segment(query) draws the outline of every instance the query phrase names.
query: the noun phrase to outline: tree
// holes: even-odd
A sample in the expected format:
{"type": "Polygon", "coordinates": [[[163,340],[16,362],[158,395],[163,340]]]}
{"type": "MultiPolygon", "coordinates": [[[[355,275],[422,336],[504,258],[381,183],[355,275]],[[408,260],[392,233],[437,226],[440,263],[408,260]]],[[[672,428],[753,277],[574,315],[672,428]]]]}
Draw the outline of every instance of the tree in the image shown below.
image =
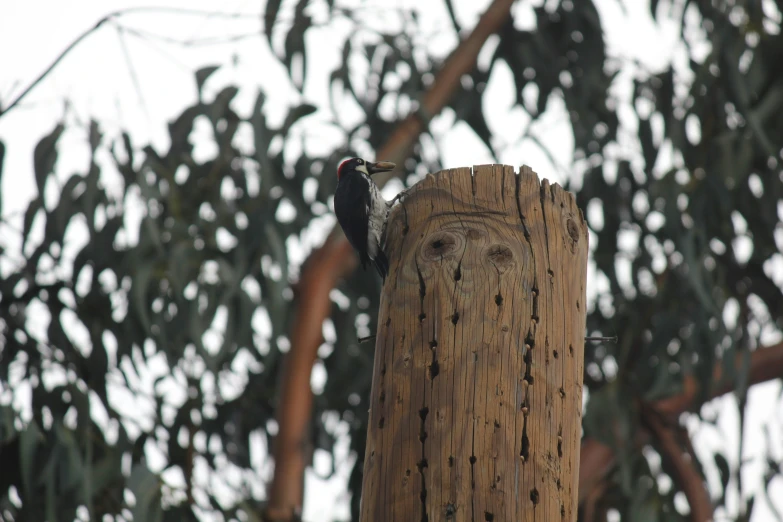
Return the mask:
{"type": "MultiPolygon", "coordinates": [[[[228,518],[260,516],[265,467],[254,448],[274,444],[279,371],[296,350],[291,333],[318,283],[321,313],[306,316],[324,335],[315,359],[328,377],[314,398],[307,447],[332,450],[338,424],[347,427],[357,459],[350,482],[353,513],[358,511],[372,352],[356,338],[374,332],[380,287],[371,272],[352,271],[337,233],[314,250],[304,232],[329,227],[328,205],[336,180],[331,174],[342,157],[380,149],[431,86],[445,64],[425,43],[429,31],[412,12],[400,11],[398,31],[373,31],[374,11],[327,2],[324,26],[349,22],[356,32],[345,33],[339,66],[330,74],[331,106],[295,103],[280,124],[269,123],[265,92],[245,114],[234,107],[235,87],[214,84],[214,66],[195,73],[200,97],[169,125],[170,145],[165,151],[138,144],[131,135],[103,136],[100,121],[87,125],[91,167],[58,182],[56,153],[73,125],[58,124],[35,148],[35,174],[39,193],[20,222],[21,252],[6,251],[0,286],[0,379],[2,394],[0,509],[6,519],[73,519],[78,514],[181,520],[214,511],[228,518]],[[322,154],[297,146],[304,125],[326,125],[340,136],[341,145],[322,154]],[[118,407],[121,389],[147,406],[140,419],[118,407]],[[32,391],[29,409],[12,405],[9,398],[25,386],[32,391]],[[360,111],[358,122],[346,123],[337,107],[349,103],[360,111]],[[218,152],[205,160],[193,151],[206,141],[218,152]],[[65,254],[80,235],[86,239],[71,259],[65,254]],[[209,140],[194,139],[195,127],[210,129],[209,140]],[[60,199],[53,203],[42,195],[54,184],[60,199]],[[312,253],[302,266],[291,253],[312,253]],[[166,470],[149,465],[156,453],[166,470]]],[[[538,128],[529,125],[521,138],[550,154],[551,165],[532,165],[545,178],[547,169],[565,169],[589,224],[596,297],[588,307],[588,332],[618,336],[618,344],[587,345],[586,395],[580,488],[581,520],[602,520],[615,509],[622,519],[702,520],[739,490],[743,498],[735,518],[749,520],[760,492],[747,492],[731,446],[713,454],[694,450],[678,416],[685,411],[705,424],[715,420],[699,408],[711,397],[732,391],[737,396],[742,427],[749,387],[783,374],[783,296],[779,276],[782,126],[780,2],[743,2],[650,1],[652,17],[681,31],[679,58],[657,71],[607,52],[605,23],[594,2],[548,2],[545,8],[524,3],[498,28],[498,43],[485,46],[487,60],[448,80],[454,92],[444,102],[456,125],[467,125],[492,156],[499,155],[492,114],[484,111],[485,88],[506,75],[516,95],[515,107],[534,123],[564,107],[573,138],[573,159],[546,151],[538,128]],[[704,486],[704,477],[716,472],[720,479],[704,486]]],[[[263,9],[264,35],[300,92],[313,78],[304,66],[319,44],[310,39],[316,6],[302,0],[290,8],[270,0],[263,9]]],[[[401,162],[413,178],[442,167],[438,139],[422,113],[422,133],[401,162]]],[[[781,469],[775,453],[768,449],[763,481],[767,489],[781,469]]],[[[445,3],[451,26],[464,41],[459,4],[445,3]]],[[[299,381],[309,386],[311,369],[303,364],[299,381]]],[[[19,109],[14,100],[2,100],[6,111],[19,109]]]]}

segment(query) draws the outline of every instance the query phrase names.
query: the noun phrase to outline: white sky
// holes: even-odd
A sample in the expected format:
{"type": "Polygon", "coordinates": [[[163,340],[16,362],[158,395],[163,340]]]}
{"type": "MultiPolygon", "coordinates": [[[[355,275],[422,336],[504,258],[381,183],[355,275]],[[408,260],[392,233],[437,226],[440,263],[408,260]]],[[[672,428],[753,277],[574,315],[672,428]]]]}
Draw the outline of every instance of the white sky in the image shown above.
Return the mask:
{"type": "MultiPolygon", "coordinates": [[[[198,40],[248,34],[247,38],[229,43],[186,47],[151,37],[140,38],[107,24],[84,40],[18,108],[0,118],[0,138],[7,146],[2,182],[3,214],[21,229],[21,214],[36,191],[32,170],[33,145],[65,114],[70,127],[61,144],[58,176],[64,177],[87,168],[84,124],[95,116],[110,137],[122,128],[129,130],[137,145],[150,141],[161,150],[168,146],[166,123],[196,99],[193,71],[207,65],[226,65],[208,81],[206,93],[214,93],[229,82],[242,88],[233,106],[243,114],[251,109],[259,84],[269,93],[268,118],[280,121],[291,103],[306,101],[322,106],[327,102],[325,83],[309,82],[302,98],[292,93],[283,70],[272,57],[261,30],[259,1],[229,0],[221,3],[220,13],[246,13],[240,18],[140,12],[119,18],[122,27],[177,40],[198,40]],[[66,111],[63,100],[67,98],[71,106],[66,111]]],[[[46,0],[35,2],[8,2],[0,17],[0,99],[5,105],[48,66],[69,43],[111,11],[150,5],[140,0],[84,0],[74,4],[46,0]]],[[[647,1],[625,1],[625,14],[616,0],[597,0],[611,55],[640,60],[653,70],[683,59],[677,26],[658,27],[649,17],[647,1]]],[[[518,142],[528,123],[526,115],[514,105],[510,70],[499,66],[491,78],[484,100],[490,128],[499,137],[500,161],[514,165],[528,164],[551,181],[563,181],[563,176],[530,140],[518,142]]],[[[766,449],[761,427],[772,430],[776,458],[783,457],[780,384],[770,383],[752,389],[746,421],[744,481],[747,491],[758,491],[766,449]]],[[[347,440],[342,438],[337,478],[324,482],[308,471],[305,520],[347,516],[344,480],[350,467],[346,456],[347,440]]],[[[491,162],[486,149],[465,125],[452,126],[453,114],[446,112],[432,123],[446,168],[491,162]]],[[[704,407],[720,414],[716,429],[691,416],[686,420],[699,456],[709,456],[709,448],[722,447],[737,452],[738,418],[734,399],[728,395],[704,407]]],[[[562,167],[570,166],[572,141],[562,103],[553,98],[545,117],[533,127],[535,135],[551,149],[562,167]]],[[[327,77],[339,58],[339,50],[349,25],[338,23],[328,28],[312,30],[307,36],[321,51],[308,57],[308,77],[327,77]]],[[[404,0],[395,5],[419,8],[423,27],[433,28],[426,44],[443,55],[457,43],[442,3],[404,0]]],[[[323,150],[337,144],[319,124],[317,114],[313,122],[296,130],[306,136],[306,146],[323,150]]],[[[489,1],[455,1],[461,26],[470,29],[489,1]]],[[[399,23],[385,1],[375,0],[363,4],[369,10],[378,10],[371,22],[374,27],[399,23]]],[[[213,12],[217,4],[204,0],[183,2],[160,0],[155,5],[213,12]]],[[[753,522],[775,520],[764,500],[757,498],[753,522]]],[[[514,5],[517,25],[532,24],[528,2],[514,5]]],[[[12,231],[0,224],[0,240],[12,252],[19,247],[12,231]]],[[[703,459],[712,491],[719,485],[716,469],[710,460],[703,459]]],[[[618,96],[628,99],[630,70],[617,81],[618,96]]],[[[284,23],[291,18],[292,1],[286,1],[279,17],[284,23]]],[[[632,112],[620,110],[621,122],[635,129],[632,112]]],[[[783,511],[783,479],[777,478],[778,510],[783,511]]],[[[116,402],[128,401],[137,406],[139,399],[116,391],[116,402]]],[[[729,495],[728,515],[736,515],[737,498],[729,495]]],[[[141,376],[141,388],[151,391],[151,375],[141,376]]],[[[322,1],[313,10],[316,21],[324,19],[322,1]]],[[[358,118],[358,113],[345,106],[345,119],[358,118]]],[[[324,455],[316,457],[316,467],[326,470],[324,455]]],[[[737,455],[726,455],[733,468],[737,466],[737,455]]],[[[765,342],[773,342],[777,332],[771,332],[765,342]]],[[[257,441],[259,456],[263,461],[263,446],[257,441]]],[[[282,43],[282,34],[275,35],[276,46],[282,43]]],[[[231,484],[213,487],[224,492],[231,484]]],[[[172,383],[172,396],[177,396],[176,383],[172,383]]],[[[633,143],[621,143],[622,147],[636,148],[633,143]]],[[[11,268],[0,265],[0,274],[11,268]]],[[[727,513],[717,512],[718,521],[727,513]]]]}

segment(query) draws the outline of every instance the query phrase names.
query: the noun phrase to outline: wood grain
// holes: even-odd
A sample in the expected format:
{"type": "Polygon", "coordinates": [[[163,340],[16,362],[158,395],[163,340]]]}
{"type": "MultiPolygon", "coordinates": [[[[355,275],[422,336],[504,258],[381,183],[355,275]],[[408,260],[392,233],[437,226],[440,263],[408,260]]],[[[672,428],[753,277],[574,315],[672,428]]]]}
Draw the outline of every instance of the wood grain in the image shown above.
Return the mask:
{"type": "Polygon", "coordinates": [[[543,180],[525,166],[517,174],[510,166],[488,165],[439,172],[420,181],[390,215],[386,247],[391,264],[380,306],[361,511],[363,521],[457,521],[576,520],[581,416],[588,227],[571,194],[543,180]]]}

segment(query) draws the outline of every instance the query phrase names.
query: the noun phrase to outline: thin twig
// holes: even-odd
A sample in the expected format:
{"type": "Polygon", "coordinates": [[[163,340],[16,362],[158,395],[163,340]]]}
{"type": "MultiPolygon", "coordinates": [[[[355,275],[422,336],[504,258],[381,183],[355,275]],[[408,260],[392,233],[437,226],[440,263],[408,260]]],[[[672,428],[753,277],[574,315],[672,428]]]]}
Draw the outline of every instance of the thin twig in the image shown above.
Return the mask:
{"type": "Polygon", "coordinates": [[[92,28],[87,30],[80,35],[59,54],[52,64],[43,71],[31,84],[5,108],[0,108],[0,117],[8,112],[17,105],[59,64],[66,55],[88,36],[97,30],[115,14],[111,14],[99,20],[92,28]]]}
{"type": "Polygon", "coordinates": [[[242,18],[259,18],[257,13],[225,13],[218,11],[209,11],[185,8],[161,7],[134,7],[115,11],[103,17],[93,26],[82,33],[64,49],[46,69],[41,73],[13,100],[5,107],[0,107],[0,117],[8,112],[19,104],[44,78],[48,76],[63,59],[79,44],[86,38],[96,31],[106,22],[128,14],[153,12],[190,15],[229,18],[237,19],[242,18]]]}
{"type": "Polygon", "coordinates": [[[133,64],[125,37],[125,28],[120,24],[115,24],[121,49],[124,56],[132,83],[139,99],[139,103],[149,123],[151,120],[148,107],[145,102],[138,76],[136,69],[133,64]]]}

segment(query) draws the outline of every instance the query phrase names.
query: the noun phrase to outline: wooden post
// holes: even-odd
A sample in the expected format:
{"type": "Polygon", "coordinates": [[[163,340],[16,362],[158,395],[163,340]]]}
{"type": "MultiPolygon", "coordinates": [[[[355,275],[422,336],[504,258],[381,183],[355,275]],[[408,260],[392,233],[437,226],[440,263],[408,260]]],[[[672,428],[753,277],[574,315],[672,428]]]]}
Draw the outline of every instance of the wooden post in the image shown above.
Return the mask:
{"type": "Polygon", "coordinates": [[[380,305],[361,506],[362,522],[510,521],[576,521],[581,419],[586,274],[588,237],[586,223],[571,194],[522,167],[518,176],[510,166],[489,165],[441,171],[420,181],[390,216],[386,246],[391,265],[380,305]]]}

